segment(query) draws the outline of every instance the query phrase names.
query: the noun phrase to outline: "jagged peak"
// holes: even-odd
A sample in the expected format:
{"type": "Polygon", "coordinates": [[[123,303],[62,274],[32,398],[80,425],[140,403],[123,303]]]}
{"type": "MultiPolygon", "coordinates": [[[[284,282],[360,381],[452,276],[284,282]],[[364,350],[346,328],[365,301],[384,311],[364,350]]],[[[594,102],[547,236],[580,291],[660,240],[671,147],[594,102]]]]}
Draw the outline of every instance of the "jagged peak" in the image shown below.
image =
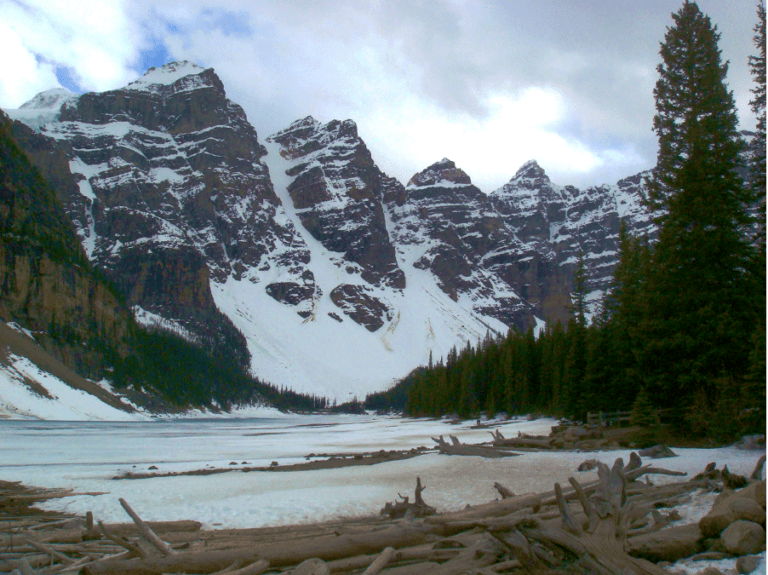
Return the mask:
{"type": "Polygon", "coordinates": [[[59,110],[63,104],[70,100],[78,97],[78,95],[64,88],[54,88],[39,93],[22,105],[19,109],[30,110],[59,110]]]}
{"type": "Polygon", "coordinates": [[[301,139],[308,137],[313,133],[317,132],[322,124],[312,116],[308,115],[306,117],[293,121],[288,127],[278,131],[266,138],[266,141],[284,143],[283,141],[287,138],[291,139],[296,138],[298,134],[301,139]]]}
{"type": "Polygon", "coordinates": [[[126,86],[127,89],[136,89],[140,90],[149,86],[162,85],[169,85],[173,84],[180,79],[185,77],[198,75],[207,70],[207,69],[187,60],[181,60],[165,64],[159,68],[155,67],[150,67],[143,76],[126,86]]]}
{"type": "Polygon", "coordinates": [[[316,127],[320,125],[320,122],[310,115],[309,115],[304,118],[299,119],[291,123],[287,130],[309,127],[316,127]]]}
{"type": "Polygon", "coordinates": [[[544,178],[549,179],[546,173],[536,160],[532,159],[524,163],[518,170],[513,178],[513,179],[526,178],[544,178]]]}
{"type": "Polygon", "coordinates": [[[457,167],[453,161],[447,158],[444,158],[439,161],[434,163],[424,170],[414,175],[409,181],[407,187],[422,187],[440,185],[471,185],[471,179],[464,171],[457,167]]]}

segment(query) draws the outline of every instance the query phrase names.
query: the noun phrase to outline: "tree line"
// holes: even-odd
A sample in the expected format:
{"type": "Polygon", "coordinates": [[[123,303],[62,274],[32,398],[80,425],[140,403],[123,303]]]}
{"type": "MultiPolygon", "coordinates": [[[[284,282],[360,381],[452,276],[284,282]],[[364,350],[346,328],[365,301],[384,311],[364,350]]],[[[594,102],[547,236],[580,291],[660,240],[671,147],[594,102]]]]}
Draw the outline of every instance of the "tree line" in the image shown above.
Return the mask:
{"type": "Polygon", "coordinates": [[[414,372],[408,379],[405,412],[411,415],[456,414],[463,417],[497,413],[520,414],[537,411],[584,420],[587,411],[629,410],[638,399],[659,408],[672,408],[681,414],[675,424],[692,434],[726,440],[748,431],[764,432],[766,395],[765,186],[765,5],[758,4],[754,39],[758,54],[748,60],[755,82],[751,107],[759,122],[748,154],[739,132],[733,95],[724,83],[729,63],[721,61],[718,29],[694,2],[686,1],[673,18],[660,49],[659,77],[654,91],[656,110],[653,126],[659,142],[656,167],[646,181],[645,205],[653,214],[659,233],[654,243],[630,235],[622,224],[619,240],[619,260],[611,285],[590,323],[587,319],[584,261],[576,269],[571,321],[566,326],[549,324],[540,336],[512,331],[503,338],[491,338],[450,352],[447,357],[414,372]],[[741,179],[747,167],[750,181],[741,179]]]}

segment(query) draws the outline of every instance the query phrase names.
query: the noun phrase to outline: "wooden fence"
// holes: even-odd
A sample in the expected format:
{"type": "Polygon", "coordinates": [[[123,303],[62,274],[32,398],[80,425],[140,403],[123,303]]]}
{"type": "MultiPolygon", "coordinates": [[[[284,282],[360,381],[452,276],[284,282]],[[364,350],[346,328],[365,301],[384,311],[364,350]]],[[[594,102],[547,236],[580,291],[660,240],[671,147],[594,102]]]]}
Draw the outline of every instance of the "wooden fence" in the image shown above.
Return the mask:
{"type": "MultiPolygon", "coordinates": [[[[588,425],[621,425],[624,423],[628,424],[630,419],[631,411],[616,411],[614,412],[598,412],[594,413],[590,412],[587,415],[588,425]]],[[[676,415],[677,410],[671,409],[662,409],[657,411],[660,421],[666,420],[676,415]]]]}

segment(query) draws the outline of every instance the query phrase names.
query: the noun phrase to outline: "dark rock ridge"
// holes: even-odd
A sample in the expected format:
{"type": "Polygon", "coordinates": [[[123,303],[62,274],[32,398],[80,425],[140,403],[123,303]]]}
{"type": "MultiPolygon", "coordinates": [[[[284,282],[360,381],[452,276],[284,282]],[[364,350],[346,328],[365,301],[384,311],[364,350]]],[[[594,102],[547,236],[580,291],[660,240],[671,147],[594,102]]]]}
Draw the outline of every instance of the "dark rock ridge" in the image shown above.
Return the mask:
{"type": "MultiPolygon", "coordinates": [[[[51,188],[22,151],[13,135],[14,131],[33,136],[32,131],[23,124],[12,125],[7,116],[0,112],[0,320],[7,322],[16,322],[34,332],[36,340],[48,353],[85,376],[97,379],[105,377],[114,361],[125,357],[129,350],[129,340],[135,327],[129,310],[120,300],[111,286],[92,269],[79,243],[74,229],[51,188]]],[[[55,152],[50,160],[55,164],[60,158],[55,152]]]]}
{"type": "Polygon", "coordinates": [[[619,226],[623,218],[632,234],[653,236],[656,227],[640,202],[644,174],[637,174],[616,183],[584,189],[554,184],[534,160],[523,165],[505,186],[487,195],[472,184],[470,176],[445,157],[412,177],[407,186],[381,172],[351,120],[321,123],[307,116],[268,138],[264,147],[240,107],[229,100],[215,71],[181,61],[156,68],[122,89],[78,96],[59,90],[43,93],[12,114],[37,131],[15,124],[14,133],[35,164],[52,183],[89,259],[116,284],[139,318],[158,316],[175,324],[188,338],[213,338],[235,343],[244,359],[249,350],[275,354],[273,365],[291,365],[304,322],[315,322],[315,333],[331,328],[338,337],[365,338],[373,331],[388,355],[402,348],[406,329],[422,329],[424,359],[433,345],[460,345],[488,328],[500,331],[511,325],[523,330],[542,321],[568,320],[574,272],[581,252],[587,269],[591,302],[607,288],[616,263],[619,226]],[[263,345],[273,334],[261,308],[283,311],[274,301],[291,310],[290,344],[263,345]],[[435,338],[433,324],[453,331],[449,337],[435,338]]]}
{"type": "Polygon", "coordinates": [[[535,161],[526,162],[505,186],[491,193],[489,197],[492,207],[503,219],[510,233],[520,241],[519,250],[497,250],[485,256],[488,267],[518,289],[523,297],[537,308],[542,317],[553,320],[567,321],[574,274],[581,252],[588,275],[587,287],[593,299],[606,290],[616,264],[620,223],[623,217],[630,233],[644,235],[656,232],[651,216],[642,205],[640,196],[644,174],[638,174],[612,185],[602,185],[581,190],[572,186],[555,185],[535,161]]]}
{"type": "Polygon", "coordinates": [[[455,301],[461,301],[477,313],[495,318],[510,326],[514,325],[522,329],[533,322],[534,308],[519,296],[518,292],[485,265],[484,257],[493,250],[518,248],[515,238],[509,234],[502,218],[492,208],[489,197],[472,184],[469,176],[449,160],[444,158],[411,178],[406,190],[406,200],[399,205],[394,201],[387,204],[394,227],[393,232],[394,242],[409,264],[418,269],[429,270],[435,277],[440,288],[455,301]]]}
{"type": "MultiPolygon", "coordinates": [[[[212,69],[204,69],[187,62],[179,62],[150,70],[141,78],[122,89],[65,98],[57,119],[40,128],[42,136],[53,138],[57,144],[38,144],[66,155],[76,186],[63,182],[56,188],[91,260],[118,284],[130,304],[167,318],[192,333],[214,336],[222,330],[233,331],[229,321],[217,309],[210,290],[210,281],[224,283],[229,278],[262,282],[261,272],[277,270],[282,282],[271,290],[278,299],[289,292],[287,303],[299,307],[314,295],[313,275],[306,267],[311,255],[290,221],[280,216],[281,204],[274,192],[268,171],[261,159],[266,152],[240,106],[227,99],[223,85],[212,69]]],[[[36,154],[36,162],[49,177],[56,175],[44,154],[36,154]]]]}
{"type": "Polygon", "coordinates": [[[359,265],[361,277],[370,284],[400,289],[405,288],[405,275],[398,265],[386,226],[381,197],[393,183],[375,164],[368,149],[358,135],[356,125],[352,120],[337,121],[321,124],[310,116],[292,124],[286,129],[271,136],[267,139],[280,145],[280,155],[292,163],[286,174],[292,178],[287,188],[302,224],[326,249],[343,254],[343,261],[359,265]]]}

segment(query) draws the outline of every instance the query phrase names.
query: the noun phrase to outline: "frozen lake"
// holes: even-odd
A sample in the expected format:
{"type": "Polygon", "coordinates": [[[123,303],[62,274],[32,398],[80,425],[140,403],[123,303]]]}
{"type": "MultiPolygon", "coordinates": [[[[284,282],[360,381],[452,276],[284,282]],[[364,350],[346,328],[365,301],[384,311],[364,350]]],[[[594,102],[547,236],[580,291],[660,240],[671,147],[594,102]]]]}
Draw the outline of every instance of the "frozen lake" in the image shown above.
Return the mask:
{"type": "MultiPolygon", "coordinates": [[[[147,520],[197,519],[209,527],[250,527],[318,521],[336,518],[377,514],[386,501],[394,501],[399,493],[412,495],[417,475],[427,486],[424,499],[440,511],[461,509],[467,504],[484,503],[498,498],[492,484],[498,481],[517,493],[549,491],[555,482],[566,483],[569,475],[586,482],[596,477],[596,472],[578,473],[575,468],[585,459],[597,458],[610,465],[618,456],[627,461],[630,451],[530,453],[503,459],[447,456],[434,453],[376,465],[308,471],[242,473],[237,467],[298,463],[310,454],[356,453],[434,445],[431,436],[454,434],[464,442],[475,443],[491,439],[487,430],[470,429],[472,421],[456,426],[445,420],[405,419],[390,417],[337,415],[331,416],[278,415],[259,419],[206,419],[123,422],[73,422],[0,420],[0,479],[51,488],[72,488],[79,492],[107,492],[98,496],[76,496],[49,501],[46,508],[81,514],[91,510],[97,518],[110,522],[129,521],[117,500],[122,496],[147,520]],[[230,467],[232,471],[222,474],[115,481],[110,478],[128,471],[145,472],[153,465],[161,472],[230,467]]],[[[656,462],[659,466],[695,474],[712,460],[736,473],[749,474],[761,453],[726,449],[675,449],[681,456],[656,462]]],[[[498,427],[507,438],[518,433],[548,434],[555,419],[511,420],[498,427]]]]}

